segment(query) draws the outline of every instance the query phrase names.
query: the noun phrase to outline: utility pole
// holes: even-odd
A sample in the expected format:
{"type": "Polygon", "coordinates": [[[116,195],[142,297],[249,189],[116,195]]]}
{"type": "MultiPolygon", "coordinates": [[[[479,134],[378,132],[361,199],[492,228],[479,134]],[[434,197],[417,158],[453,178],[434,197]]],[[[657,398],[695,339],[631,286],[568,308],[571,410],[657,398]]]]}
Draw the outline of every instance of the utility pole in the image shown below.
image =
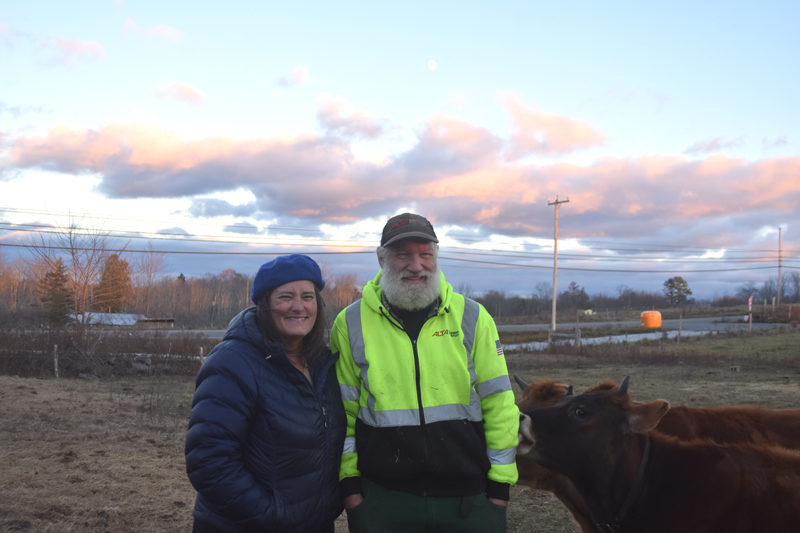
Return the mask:
{"type": "Polygon", "coordinates": [[[777,299],[777,305],[779,306],[781,301],[782,283],[782,227],[779,227],[779,239],[778,262],[778,276],[777,299]]]}
{"type": "Polygon", "coordinates": [[[556,316],[557,278],[557,253],[558,231],[558,214],[559,204],[570,202],[568,197],[566,200],[558,200],[557,194],[554,202],[548,202],[549,206],[554,206],[554,256],[553,279],[552,313],[551,318],[551,332],[556,332],[556,316]]]}

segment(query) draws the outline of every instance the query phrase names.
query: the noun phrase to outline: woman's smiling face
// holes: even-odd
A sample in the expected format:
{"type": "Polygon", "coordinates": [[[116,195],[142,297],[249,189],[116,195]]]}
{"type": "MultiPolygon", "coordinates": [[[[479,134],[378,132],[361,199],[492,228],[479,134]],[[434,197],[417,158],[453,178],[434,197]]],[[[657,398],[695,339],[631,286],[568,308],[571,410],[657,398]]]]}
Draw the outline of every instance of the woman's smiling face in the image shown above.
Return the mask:
{"type": "Polygon", "coordinates": [[[315,323],[317,315],[317,304],[314,284],[307,280],[297,280],[278,286],[271,293],[269,303],[273,321],[278,331],[285,341],[302,339],[310,332],[315,323]]]}

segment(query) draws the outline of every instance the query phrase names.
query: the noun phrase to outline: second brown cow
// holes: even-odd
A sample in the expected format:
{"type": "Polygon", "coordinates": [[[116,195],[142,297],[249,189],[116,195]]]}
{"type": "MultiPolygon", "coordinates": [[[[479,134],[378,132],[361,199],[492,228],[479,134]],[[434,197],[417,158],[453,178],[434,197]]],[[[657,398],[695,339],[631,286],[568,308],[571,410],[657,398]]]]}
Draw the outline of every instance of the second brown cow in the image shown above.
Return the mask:
{"type": "MultiPolygon", "coordinates": [[[[748,406],[704,407],[679,406],[672,406],[662,418],[656,428],[659,432],[686,440],[708,438],[720,444],[748,442],[782,446],[788,448],[800,449],[800,409],[771,410],[748,406]]],[[[571,481],[566,477],[542,466],[530,457],[518,454],[517,464],[520,476],[519,483],[531,487],[552,492],[570,511],[583,533],[598,533],[597,528],[582,498],[571,481]]],[[[548,379],[533,382],[529,384],[517,376],[513,377],[523,391],[518,406],[521,412],[554,405],[562,398],[571,393],[568,386],[548,379]]],[[[618,385],[609,379],[585,392],[594,392],[606,390],[617,390],[618,385]]]]}
{"type": "Polygon", "coordinates": [[[568,477],[580,494],[596,531],[622,533],[646,531],[650,533],[742,533],[756,531],[800,531],[800,451],[749,443],[721,445],[707,439],[685,441],[653,431],[670,408],[664,399],[646,403],[632,403],[627,393],[627,378],[621,386],[565,398],[555,406],[528,411],[521,420],[520,431],[523,438],[518,451],[518,458],[529,457],[568,477]]]}

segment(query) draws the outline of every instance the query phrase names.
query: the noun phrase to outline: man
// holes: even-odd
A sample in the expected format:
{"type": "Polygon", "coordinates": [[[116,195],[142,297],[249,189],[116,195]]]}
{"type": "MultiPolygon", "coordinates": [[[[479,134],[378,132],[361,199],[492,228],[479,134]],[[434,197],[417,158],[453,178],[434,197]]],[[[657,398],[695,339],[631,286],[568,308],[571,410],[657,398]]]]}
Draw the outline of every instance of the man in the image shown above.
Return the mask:
{"type": "Polygon", "coordinates": [[[496,327],[488,312],[478,303],[454,292],[437,267],[438,240],[430,222],[420,215],[405,213],[391,218],[385,225],[377,255],[381,270],[364,288],[362,299],[340,312],[331,331],[331,350],[339,353],[337,372],[348,422],[339,478],[351,533],[376,532],[504,532],[510,485],[517,481],[515,454],[519,417],[496,327]]]}

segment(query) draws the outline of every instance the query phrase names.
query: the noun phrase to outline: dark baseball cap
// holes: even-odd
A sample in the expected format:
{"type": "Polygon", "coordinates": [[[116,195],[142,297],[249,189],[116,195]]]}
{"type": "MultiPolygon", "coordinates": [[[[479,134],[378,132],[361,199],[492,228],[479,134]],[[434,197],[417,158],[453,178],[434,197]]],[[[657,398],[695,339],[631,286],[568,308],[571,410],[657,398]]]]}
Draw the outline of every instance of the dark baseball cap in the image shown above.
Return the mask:
{"type": "Polygon", "coordinates": [[[390,218],[387,222],[383,229],[381,242],[381,246],[387,246],[400,240],[413,238],[439,243],[432,225],[426,218],[420,215],[409,213],[403,213],[390,218]]]}

